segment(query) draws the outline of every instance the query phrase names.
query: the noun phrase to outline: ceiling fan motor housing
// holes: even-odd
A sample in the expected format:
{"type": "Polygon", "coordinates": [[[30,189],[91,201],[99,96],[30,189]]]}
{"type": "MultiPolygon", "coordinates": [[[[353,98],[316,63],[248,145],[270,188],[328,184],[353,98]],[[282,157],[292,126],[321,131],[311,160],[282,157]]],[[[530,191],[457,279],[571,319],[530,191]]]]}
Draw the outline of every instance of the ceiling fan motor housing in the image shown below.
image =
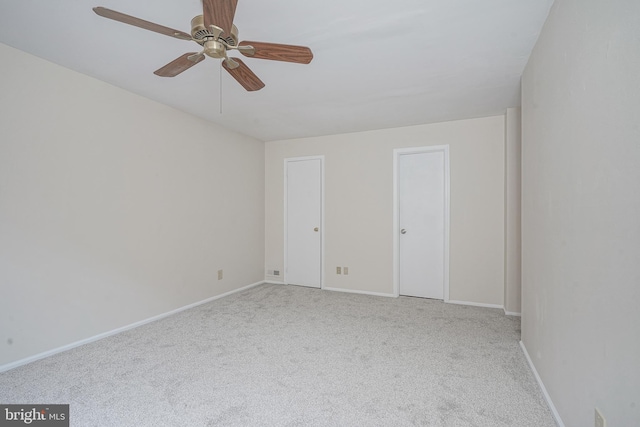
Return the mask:
{"type": "MultiPolygon", "coordinates": [[[[206,48],[205,43],[210,40],[216,40],[214,33],[209,29],[205,27],[203,15],[198,15],[191,20],[191,35],[195,41],[202,45],[206,48]]],[[[218,39],[230,46],[238,46],[238,30],[236,26],[232,24],[231,34],[222,33],[218,39]]]]}

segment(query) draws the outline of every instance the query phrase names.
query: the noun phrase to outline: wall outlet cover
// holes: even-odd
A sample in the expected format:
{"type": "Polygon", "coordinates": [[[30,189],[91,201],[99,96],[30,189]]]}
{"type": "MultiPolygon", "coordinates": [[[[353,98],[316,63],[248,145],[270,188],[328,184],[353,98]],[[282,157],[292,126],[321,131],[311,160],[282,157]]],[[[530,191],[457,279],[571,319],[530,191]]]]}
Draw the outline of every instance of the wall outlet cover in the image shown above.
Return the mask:
{"type": "Polygon", "coordinates": [[[595,408],[595,427],[607,427],[606,419],[604,417],[598,408],[595,408]]]}
{"type": "Polygon", "coordinates": [[[222,280],[223,278],[223,270],[218,270],[218,280],[222,280]]]}
{"type": "Polygon", "coordinates": [[[343,273],[344,275],[348,275],[349,273],[348,267],[343,267],[343,273]]]}
{"type": "Polygon", "coordinates": [[[341,267],[336,267],[336,274],[341,274],[341,267]]]}

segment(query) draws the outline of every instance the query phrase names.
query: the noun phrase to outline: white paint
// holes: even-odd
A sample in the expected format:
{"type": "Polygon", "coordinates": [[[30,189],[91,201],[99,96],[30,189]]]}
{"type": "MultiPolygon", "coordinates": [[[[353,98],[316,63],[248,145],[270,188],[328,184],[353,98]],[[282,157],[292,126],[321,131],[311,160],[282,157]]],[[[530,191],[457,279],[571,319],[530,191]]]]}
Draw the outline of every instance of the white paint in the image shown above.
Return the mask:
{"type": "Polygon", "coordinates": [[[399,290],[400,295],[439,299],[444,299],[444,156],[442,152],[402,154],[398,159],[399,184],[397,189],[399,202],[399,290]]]}
{"type": "Polygon", "coordinates": [[[448,300],[449,278],[449,146],[433,146],[394,150],[394,294],[448,300]]]}
{"type": "Polygon", "coordinates": [[[0,366],[92,337],[264,279],[264,147],[263,143],[0,44],[0,112],[0,366]],[[224,269],[224,280],[217,281],[217,270],[224,269]]]}
{"type": "Polygon", "coordinates": [[[520,345],[528,363],[529,367],[530,367],[548,405],[558,426],[559,427],[566,427],[562,420],[559,413],[552,400],[545,386],[540,377],[523,341],[519,341],[520,345]]]}
{"type": "Polygon", "coordinates": [[[503,306],[498,304],[494,304],[480,303],[467,301],[451,300],[447,300],[449,301],[444,301],[451,304],[462,305],[473,306],[477,307],[490,308],[503,309],[503,306]]]}
{"type": "Polygon", "coordinates": [[[268,282],[261,281],[218,295],[154,316],[122,327],[118,328],[90,337],[38,354],[0,366],[0,372],[4,372],[16,368],[72,349],[84,345],[124,332],[167,317],[177,314],[181,312],[213,301],[254,287],[268,282]]]}
{"type": "Polygon", "coordinates": [[[505,315],[521,317],[521,312],[513,312],[507,311],[507,310],[503,308],[504,310],[505,315]]]}
{"type": "Polygon", "coordinates": [[[200,46],[99,17],[90,8],[99,5],[189,33],[191,19],[202,11],[200,0],[103,0],[99,2],[20,0],[0,2],[0,42],[240,132],[266,141],[388,128],[502,114],[506,108],[518,105],[520,76],[553,0],[458,0],[454,1],[388,0],[303,2],[290,0],[274,0],[267,2],[239,0],[235,19],[241,40],[254,40],[310,46],[315,56],[310,65],[303,65],[240,57],[267,84],[263,90],[248,94],[227,73],[223,74],[221,95],[219,62],[209,58],[175,78],[163,78],[152,75],[153,71],[186,52],[198,52],[200,46]],[[220,95],[224,112],[219,114],[220,95]]]}
{"type": "Polygon", "coordinates": [[[537,371],[564,422],[569,426],[594,426],[594,407],[603,411],[610,426],[636,426],[640,425],[640,268],[640,3],[636,0],[556,0],[523,75],[522,130],[522,338],[537,371]]]}
{"type": "Polygon", "coordinates": [[[358,133],[272,142],[266,144],[265,159],[265,233],[265,265],[275,269],[283,267],[284,239],[284,213],[282,201],[284,197],[283,159],[291,157],[325,155],[325,251],[324,286],[328,287],[390,294],[394,294],[393,223],[393,149],[421,146],[449,145],[451,189],[450,234],[450,299],[503,306],[504,285],[504,114],[494,117],[358,133]],[[349,275],[336,275],[335,266],[349,266],[349,275]]]}
{"type": "Polygon", "coordinates": [[[393,294],[388,293],[372,292],[368,291],[354,290],[339,288],[327,287],[323,287],[323,290],[329,291],[349,293],[368,295],[374,296],[389,297],[394,298],[398,296],[393,294]]]}
{"type": "Polygon", "coordinates": [[[285,266],[284,283],[320,288],[322,283],[322,252],[324,227],[323,222],[323,157],[306,157],[285,159],[285,266]]]}

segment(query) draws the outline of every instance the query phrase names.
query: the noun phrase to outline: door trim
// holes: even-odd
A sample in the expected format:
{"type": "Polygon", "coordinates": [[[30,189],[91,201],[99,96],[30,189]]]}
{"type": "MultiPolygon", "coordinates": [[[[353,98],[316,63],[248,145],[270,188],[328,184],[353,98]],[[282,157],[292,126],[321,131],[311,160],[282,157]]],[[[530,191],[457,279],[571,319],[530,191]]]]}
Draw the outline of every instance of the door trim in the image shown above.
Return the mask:
{"type": "Polygon", "coordinates": [[[288,277],[288,247],[287,240],[288,222],[287,214],[288,210],[288,180],[287,167],[289,162],[303,161],[308,160],[320,160],[321,164],[321,175],[320,179],[321,187],[321,218],[320,231],[321,247],[320,251],[321,255],[320,280],[320,289],[324,289],[325,253],[325,234],[324,230],[325,222],[325,182],[324,155],[310,156],[284,158],[284,180],[284,210],[283,214],[284,218],[284,240],[283,244],[284,248],[283,283],[289,286],[288,277]]]}
{"type": "Polygon", "coordinates": [[[449,256],[450,234],[450,170],[449,145],[441,145],[393,149],[393,293],[395,297],[399,296],[400,269],[399,260],[399,241],[400,237],[399,228],[399,179],[398,174],[400,156],[404,155],[417,154],[442,151],[444,155],[444,181],[445,185],[444,194],[444,259],[444,301],[449,302],[449,256]]]}

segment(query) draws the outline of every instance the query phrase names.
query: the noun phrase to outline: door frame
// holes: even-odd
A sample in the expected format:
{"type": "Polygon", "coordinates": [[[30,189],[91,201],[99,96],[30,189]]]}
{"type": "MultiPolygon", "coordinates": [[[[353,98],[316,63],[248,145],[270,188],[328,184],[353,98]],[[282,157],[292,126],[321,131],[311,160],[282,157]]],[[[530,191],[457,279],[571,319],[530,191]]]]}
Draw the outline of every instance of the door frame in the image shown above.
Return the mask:
{"type": "Polygon", "coordinates": [[[284,260],[283,264],[284,268],[283,280],[284,284],[288,285],[288,244],[288,220],[287,216],[288,208],[288,163],[292,162],[310,160],[320,160],[321,164],[321,175],[320,179],[321,189],[321,214],[320,235],[321,243],[320,254],[321,258],[320,263],[320,289],[324,289],[325,253],[325,235],[324,231],[325,213],[325,184],[324,155],[319,155],[315,156],[309,156],[284,158],[284,209],[283,213],[284,219],[284,240],[283,244],[284,248],[284,260]]]}
{"type": "Polygon", "coordinates": [[[450,167],[449,145],[440,145],[393,149],[393,290],[394,297],[399,297],[400,275],[400,263],[399,248],[400,244],[399,215],[399,162],[400,156],[405,155],[428,153],[433,152],[443,152],[444,156],[444,211],[444,301],[449,302],[449,257],[450,235],[450,167]]]}

